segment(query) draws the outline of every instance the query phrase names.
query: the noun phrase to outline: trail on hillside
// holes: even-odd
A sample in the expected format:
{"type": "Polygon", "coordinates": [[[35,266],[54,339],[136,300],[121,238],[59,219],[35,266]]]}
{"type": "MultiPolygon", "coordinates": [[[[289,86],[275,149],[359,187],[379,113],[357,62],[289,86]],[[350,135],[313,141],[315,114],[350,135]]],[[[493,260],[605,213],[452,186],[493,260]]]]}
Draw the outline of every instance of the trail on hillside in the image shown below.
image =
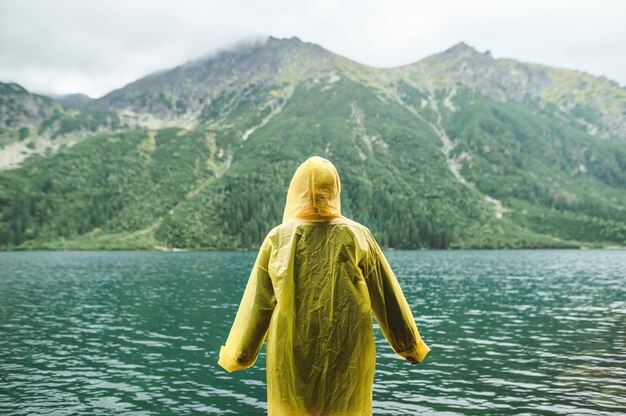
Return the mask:
{"type": "Polygon", "coordinates": [[[257,125],[251,127],[246,130],[243,135],[242,138],[244,142],[257,130],[262,127],[266,125],[269,121],[282,112],[282,110],[293,93],[295,89],[293,86],[291,86],[285,90],[285,95],[269,101],[268,105],[271,110],[269,114],[257,125]]]}
{"type": "MultiPolygon", "coordinates": [[[[474,183],[466,179],[461,173],[462,165],[463,161],[471,159],[471,157],[468,153],[462,152],[455,156],[452,153],[458,143],[451,140],[442,124],[442,116],[439,108],[439,104],[433,92],[429,91],[429,100],[430,107],[435,113],[437,117],[435,122],[429,121],[422,115],[411,105],[406,103],[395,90],[387,90],[392,98],[430,127],[440,139],[442,143],[441,150],[446,159],[448,168],[457,180],[459,182],[482,195],[483,199],[494,207],[494,214],[497,219],[502,219],[503,213],[511,210],[504,207],[501,201],[481,192],[474,183]]],[[[451,101],[456,91],[452,89],[449,94],[445,97],[444,104],[452,111],[457,111],[451,101]]]]}

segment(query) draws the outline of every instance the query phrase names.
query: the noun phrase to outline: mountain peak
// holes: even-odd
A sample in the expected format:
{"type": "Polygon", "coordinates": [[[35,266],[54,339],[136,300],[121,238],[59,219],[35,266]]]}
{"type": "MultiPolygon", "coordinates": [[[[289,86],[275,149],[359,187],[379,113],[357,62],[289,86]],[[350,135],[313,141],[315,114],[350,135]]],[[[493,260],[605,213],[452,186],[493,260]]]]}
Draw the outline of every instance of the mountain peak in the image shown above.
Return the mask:
{"type": "Polygon", "coordinates": [[[272,36],[268,36],[268,42],[279,43],[287,43],[300,44],[304,43],[302,40],[295,36],[294,36],[287,38],[280,38],[272,36]]]}
{"type": "Polygon", "coordinates": [[[170,69],[153,73],[87,104],[92,109],[106,110],[123,107],[131,109],[138,113],[151,113],[162,118],[177,117],[184,113],[198,113],[211,101],[227,90],[245,89],[248,85],[268,85],[276,83],[288,83],[295,84],[301,81],[335,69],[335,56],[318,45],[303,41],[296,37],[286,38],[278,38],[271,36],[255,36],[244,40],[228,48],[170,69]]]}
{"type": "Polygon", "coordinates": [[[469,45],[462,41],[458,43],[440,53],[440,55],[447,56],[490,56],[490,51],[486,51],[485,53],[481,53],[473,47],[469,45]]]}
{"type": "Polygon", "coordinates": [[[263,44],[262,46],[279,49],[285,51],[296,51],[305,50],[314,51],[317,53],[319,53],[326,50],[320,46],[314,43],[303,41],[299,38],[294,36],[287,38],[278,38],[273,36],[269,36],[263,44]]]}
{"type": "Polygon", "coordinates": [[[476,51],[475,48],[472,47],[466,43],[462,41],[461,41],[444,51],[445,52],[452,52],[465,51],[469,50],[476,51]]]}
{"type": "Polygon", "coordinates": [[[59,103],[63,106],[67,108],[80,108],[94,99],[84,94],[80,93],[74,93],[72,94],[59,95],[51,96],[52,99],[59,103]]]}

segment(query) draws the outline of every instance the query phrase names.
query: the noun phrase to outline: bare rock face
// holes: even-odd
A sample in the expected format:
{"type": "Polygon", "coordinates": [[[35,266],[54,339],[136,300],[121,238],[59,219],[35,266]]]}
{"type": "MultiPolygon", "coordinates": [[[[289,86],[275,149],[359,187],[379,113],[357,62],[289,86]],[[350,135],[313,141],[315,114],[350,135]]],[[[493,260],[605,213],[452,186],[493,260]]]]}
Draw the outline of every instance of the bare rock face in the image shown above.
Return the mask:
{"type": "Polygon", "coordinates": [[[17,84],[11,83],[9,84],[0,82],[0,126],[6,129],[18,129],[22,127],[28,127],[37,125],[57,113],[62,111],[61,106],[48,97],[32,94],[22,87],[17,84]]]}

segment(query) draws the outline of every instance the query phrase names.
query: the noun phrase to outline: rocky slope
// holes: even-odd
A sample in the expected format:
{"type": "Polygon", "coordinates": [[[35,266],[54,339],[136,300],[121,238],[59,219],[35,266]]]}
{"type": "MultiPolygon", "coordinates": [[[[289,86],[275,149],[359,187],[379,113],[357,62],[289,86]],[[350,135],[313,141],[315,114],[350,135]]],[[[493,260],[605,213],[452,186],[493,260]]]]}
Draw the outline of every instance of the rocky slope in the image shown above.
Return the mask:
{"type": "Polygon", "coordinates": [[[422,60],[414,64],[395,69],[397,76],[422,90],[430,91],[439,90],[447,91],[450,98],[460,89],[465,88],[499,102],[517,102],[552,111],[554,116],[568,119],[584,128],[589,134],[604,138],[626,140],[626,118],[624,114],[626,107],[626,89],[622,88],[615,82],[603,77],[595,77],[578,71],[535,64],[525,63],[510,59],[494,59],[489,52],[480,53],[462,42],[445,51],[422,60]]]}

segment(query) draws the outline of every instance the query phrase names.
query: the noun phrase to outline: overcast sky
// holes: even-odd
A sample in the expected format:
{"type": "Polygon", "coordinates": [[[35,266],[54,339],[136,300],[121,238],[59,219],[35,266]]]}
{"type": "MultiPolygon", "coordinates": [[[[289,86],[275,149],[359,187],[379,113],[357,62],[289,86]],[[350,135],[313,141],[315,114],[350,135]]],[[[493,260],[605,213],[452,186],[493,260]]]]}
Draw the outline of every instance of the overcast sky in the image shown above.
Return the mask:
{"type": "Polygon", "coordinates": [[[412,0],[226,0],[222,1],[90,0],[0,0],[0,81],[18,83],[31,91],[48,94],[85,93],[95,98],[156,70],[172,67],[254,35],[295,36],[362,63],[379,67],[391,67],[410,63],[444,50],[463,40],[481,52],[489,49],[495,58],[503,57],[579,70],[599,76],[603,75],[626,86],[626,1],[476,0],[412,0]]]}

